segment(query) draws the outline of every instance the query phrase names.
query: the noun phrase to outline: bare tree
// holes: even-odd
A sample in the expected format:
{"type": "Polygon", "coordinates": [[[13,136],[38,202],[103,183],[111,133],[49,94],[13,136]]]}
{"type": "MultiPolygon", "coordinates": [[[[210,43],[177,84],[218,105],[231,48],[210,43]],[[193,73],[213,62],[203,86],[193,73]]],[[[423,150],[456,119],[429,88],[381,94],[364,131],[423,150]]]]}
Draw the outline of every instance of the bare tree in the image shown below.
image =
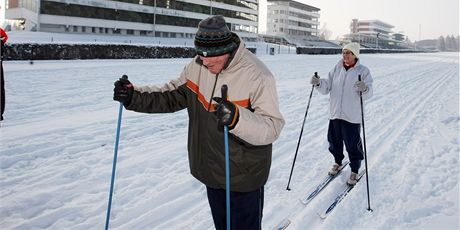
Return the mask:
{"type": "Polygon", "coordinates": [[[455,51],[458,51],[456,52],[460,51],[460,36],[457,35],[457,38],[454,38],[454,45],[455,51]]]}
{"type": "Polygon", "coordinates": [[[441,36],[438,38],[437,45],[438,50],[442,51],[446,51],[446,44],[445,40],[443,36],[441,36]]]}
{"type": "Polygon", "coordinates": [[[329,40],[330,36],[331,38],[332,32],[332,31],[328,29],[327,28],[327,23],[324,23],[321,29],[320,30],[320,36],[319,36],[320,38],[325,40],[329,40]]]}
{"type": "Polygon", "coordinates": [[[446,51],[453,51],[454,46],[453,43],[453,39],[450,38],[452,37],[448,35],[445,39],[446,51]]]}

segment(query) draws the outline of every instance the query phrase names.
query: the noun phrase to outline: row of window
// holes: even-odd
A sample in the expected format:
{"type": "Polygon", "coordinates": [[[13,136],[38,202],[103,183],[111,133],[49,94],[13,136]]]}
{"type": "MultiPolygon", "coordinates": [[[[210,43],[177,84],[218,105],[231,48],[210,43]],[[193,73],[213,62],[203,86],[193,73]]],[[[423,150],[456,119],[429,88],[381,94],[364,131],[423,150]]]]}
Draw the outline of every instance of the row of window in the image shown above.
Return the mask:
{"type": "MultiPolygon", "coordinates": [[[[74,26],[66,26],[65,28],[65,32],[86,33],[112,34],[119,34],[134,35],[138,32],[139,36],[153,36],[154,31],[147,31],[143,30],[137,31],[129,29],[126,30],[122,29],[105,28],[97,27],[74,26]]],[[[155,37],[176,38],[193,38],[195,34],[187,33],[181,33],[169,32],[155,31],[155,37]]],[[[51,25],[45,25],[49,27],[51,25]]]]}
{"type": "MultiPolygon", "coordinates": [[[[146,23],[153,24],[154,18],[153,14],[121,10],[116,10],[104,8],[85,6],[52,2],[42,2],[41,10],[41,14],[57,15],[62,16],[78,17],[111,20],[126,21],[131,22],[146,23]]],[[[179,26],[192,27],[196,27],[200,20],[198,19],[190,19],[178,17],[162,15],[156,15],[155,20],[157,24],[161,24],[179,26]]]]}
{"type": "Polygon", "coordinates": [[[317,17],[313,17],[308,15],[295,12],[283,10],[273,10],[271,13],[275,15],[279,15],[279,14],[283,15],[288,15],[294,17],[295,17],[312,21],[317,21],[318,18],[317,17]]]}
{"type": "Polygon", "coordinates": [[[377,33],[388,35],[388,31],[383,30],[375,28],[358,28],[357,31],[360,32],[379,32],[377,33]]]}
{"type": "MultiPolygon", "coordinates": [[[[196,19],[154,14],[122,10],[104,8],[71,4],[44,1],[41,6],[40,13],[45,14],[76,17],[92,18],[110,20],[114,20],[134,22],[153,24],[155,19],[155,23],[159,24],[190,27],[196,27],[200,20],[196,19]]],[[[257,22],[257,15],[255,15],[216,8],[213,8],[213,14],[218,15],[222,15],[225,17],[235,18],[257,22]]],[[[207,14],[210,10],[209,7],[186,3],[183,3],[183,10],[207,14]]]]}
{"type": "MultiPolygon", "coordinates": [[[[129,3],[142,5],[159,7],[173,9],[179,9],[175,7],[180,7],[184,2],[176,0],[124,0],[113,0],[115,1],[129,3]]],[[[258,5],[254,3],[242,0],[211,0],[213,1],[209,3],[212,4],[212,2],[218,2],[236,6],[247,8],[255,10],[258,10],[258,5]]]]}
{"type": "Polygon", "coordinates": [[[307,23],[297,21],[282,19],[273,19],[272,22],[277,23],[287,23],[288,25],[297,26],[305,28],[316,28],[315,25],[314,25],[307,23]]]}
{"type": "Polygon", "coordinates": [[[317,21],[318,18],[309,16],[304,14],[293,12],[289,12],[289,16],[291,16],[299,18],[308,20],[313,21],[317,21]]]}
{"type": "MultiPolygon", "coordinates": [[[[279,32],[286,33],[289,35],[302,36],[307,36],[314,35],[310,32],[306,31],[294,30],[284,28],[280,28],[279,27],[279,32]]],[[[275,27],[273,30],[272,28],[272,32],[277,33],[278,31],[275,27]]]]}
{"type": "Polygon", "coordinates": [[[223,3],[227,4],[232,5],[243,7],[249,8],[254,10],[258,10],[258,5],[252,2],[241,0],[213,0],[211,1],[223,3]]]}
{"type": "Polygon", "coordinates": [[[313,28],[313,24],[312,26],[311,24],[297,21],[289,20],[288,25],[296,26],[306,28],[313,28]]]}

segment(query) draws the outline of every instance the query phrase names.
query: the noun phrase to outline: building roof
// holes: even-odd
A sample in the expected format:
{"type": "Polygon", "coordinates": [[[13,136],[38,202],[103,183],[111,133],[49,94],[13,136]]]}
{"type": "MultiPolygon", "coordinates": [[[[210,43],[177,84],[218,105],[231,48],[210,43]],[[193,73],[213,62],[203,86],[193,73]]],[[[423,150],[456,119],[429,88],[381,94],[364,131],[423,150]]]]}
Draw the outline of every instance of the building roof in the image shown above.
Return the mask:
{"type": "Polygon", "coordinates": [[[267,2],[287,2],[291,4],[293,4],[293,6],[297,6],[303,8],[305,8],[307,10],[316,11],[320,11],[320,8],[315,7],[305,4],[292,0],[267,0],[267,2]]]}
{"type": "Polygon", "coordinates": [[[372,23],[379,24],[388,28],[394,28],[394,26],[392,25],[379,20],[358,20],[358,23],[363,22],[367,22],[372,23]]]}

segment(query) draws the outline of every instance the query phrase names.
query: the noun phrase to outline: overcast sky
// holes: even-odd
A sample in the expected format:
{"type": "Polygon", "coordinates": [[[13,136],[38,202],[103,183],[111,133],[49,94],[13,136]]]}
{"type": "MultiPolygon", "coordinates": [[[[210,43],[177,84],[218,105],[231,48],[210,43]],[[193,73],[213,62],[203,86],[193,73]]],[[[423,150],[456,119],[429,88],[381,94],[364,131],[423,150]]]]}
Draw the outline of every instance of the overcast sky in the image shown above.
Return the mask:
{"type": "MultiPolygon", "coordinates": [[[[326,28],[333,32],[330,39],[334,39],[338,36],[349,33],[349,24],[354,17],[363,20],[369,20],[378,19],[394,26],[393,32],[403,32],[408,36],[411,41],[422,39],[434,39],[440,36],[455,35],[459,35],[459,0],[357,0],[297,0],[299,2],[320,8],[320,28],[323,28],[326,24],[326,28]]],[[[259,32],[266,32],[266,14],[267,0],[259,0],[260,6],[260,11],[259,32]]],[[[2,23],[4,18],[4,0],[0,0],[0,23],[2,23]]]]}
{"type": "MultiPolygon", "coordinates": [[[[398,32],[402,31],[412,41],[422,39],[432,39],[440,36],[455,35],[459,35],[459,0],[358,0],[296,0],[299,2],[320,8],[320,29],[325,25],[333,34],[330,39],[334,39],[338,36],[349,33],[349,26],[352,19],[369,20],[377,19],[390,24],[394,26],[393,31],[398,32]],[[421,27],[421,33],[418,32],[421,27]]],[[[266,30],[266,4],[267,0],[260,0],[260,20],[259,25],[261,33],[266,30]]]]}

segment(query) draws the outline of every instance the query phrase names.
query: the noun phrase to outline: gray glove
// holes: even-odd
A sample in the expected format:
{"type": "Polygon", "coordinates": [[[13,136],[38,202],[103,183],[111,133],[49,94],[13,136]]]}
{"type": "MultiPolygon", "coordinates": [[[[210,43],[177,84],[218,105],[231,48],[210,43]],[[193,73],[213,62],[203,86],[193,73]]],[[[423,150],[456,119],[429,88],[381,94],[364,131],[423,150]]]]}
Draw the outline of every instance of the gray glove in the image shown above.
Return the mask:
{"type": "Polygon", "coordinates": [[[357,90],[355,91],[362,92],[366,92],[368,90],[368,86],[362,81],[356,81],[354,87],[357,90]]]}
{"type": "Polygon", "coordinates": [[[310,83],[313,85],[318,86],[320,85],[320,77],[317,75],[313,75],[315,76],[312,76],[310,83]]]}

